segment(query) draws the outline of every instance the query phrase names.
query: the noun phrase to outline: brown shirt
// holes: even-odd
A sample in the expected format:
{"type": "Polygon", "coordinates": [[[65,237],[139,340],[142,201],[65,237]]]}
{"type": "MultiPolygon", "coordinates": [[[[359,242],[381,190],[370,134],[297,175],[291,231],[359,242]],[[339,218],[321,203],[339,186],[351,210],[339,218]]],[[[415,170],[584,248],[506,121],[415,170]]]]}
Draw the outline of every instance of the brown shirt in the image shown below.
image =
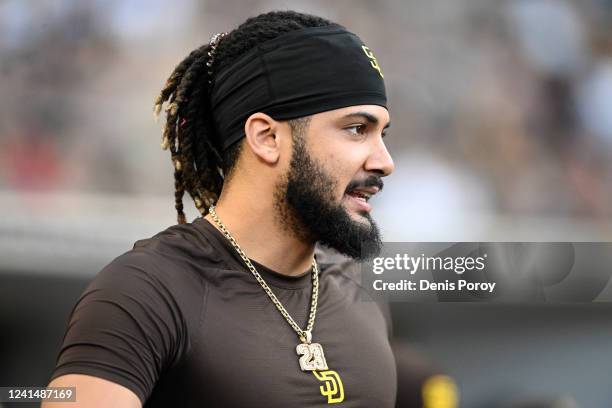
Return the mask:
{"type": "MultiPolygon", "coordinates": [[[[379,304],[368,300],[359,278],[359,266],[317,247],[317,259],[320,269],[319,301],[312,341],[322,344],[329,370],[315,373],[301,371],[295,349],[299,341],[297,335],[284,319],[223,235],[204,218],[198,218],[192,223],[173,226],[151,238],[136,242],[133,249],[115,259],[98,274],[79,299],[73,310],[52,378],[71,373],[87,374],[113,381],[132,390],[147,407],[323,407],[331,403],[343,407],[394,407],[397,385],[395,362],[389,342],[390,326],[387,310],[379,304]]],[[[312,287],[310,270],[298,277],[285,276],[254,262],[256,268],[300,327],[304,328],[308,316],[312,287]]]]}

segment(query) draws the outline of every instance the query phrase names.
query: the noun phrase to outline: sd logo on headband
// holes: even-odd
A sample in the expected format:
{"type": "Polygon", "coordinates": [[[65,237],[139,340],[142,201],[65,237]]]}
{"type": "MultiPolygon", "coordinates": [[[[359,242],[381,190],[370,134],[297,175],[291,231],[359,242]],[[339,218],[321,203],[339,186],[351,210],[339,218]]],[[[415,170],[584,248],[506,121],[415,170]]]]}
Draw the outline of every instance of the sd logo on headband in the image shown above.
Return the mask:
{"type": "Polygon", "coordinates": [[[377,70],[381,77],[384,78],[384,76],[376,58],[373,53],[367,46],[363,45],[362,44],[362,48],[367,57],[370,59],[370,63],[373,68],[377,70]]]}

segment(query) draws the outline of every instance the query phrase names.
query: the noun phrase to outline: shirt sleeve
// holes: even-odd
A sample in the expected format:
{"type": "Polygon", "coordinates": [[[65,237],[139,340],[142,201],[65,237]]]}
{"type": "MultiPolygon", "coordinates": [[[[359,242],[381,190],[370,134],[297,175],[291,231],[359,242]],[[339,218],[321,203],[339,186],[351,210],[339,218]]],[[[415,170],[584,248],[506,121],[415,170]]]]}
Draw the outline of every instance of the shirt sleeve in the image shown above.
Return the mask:
{"type": "Polygon", "coordinates": [[[117,258],[101,271],[81,296],[71,313],[52,379],[67,374],[85,374],[109,380],[132,390],[140,399],[143,404],[151,393],[155,384],[164,371],[178,361],[184,352],[186,341],[186,325],[175,297],[149,254],[145,252],[131,251],[117,258]]]}

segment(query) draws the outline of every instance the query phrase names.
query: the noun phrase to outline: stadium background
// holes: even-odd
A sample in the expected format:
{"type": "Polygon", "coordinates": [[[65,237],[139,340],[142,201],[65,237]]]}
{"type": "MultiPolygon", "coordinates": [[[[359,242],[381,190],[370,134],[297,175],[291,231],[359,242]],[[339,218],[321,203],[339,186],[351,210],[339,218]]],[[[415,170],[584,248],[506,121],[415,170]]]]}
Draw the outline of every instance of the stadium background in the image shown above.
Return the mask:
{"type": "MultiPolygon", "coordinates": [[[[175,64],[214,33],[232,28],[248,17],[273,9],[294,9],[328,17],[356,31],[376,54],[385,74],[392,122],[387,142],[397,167],[375,204],[375,213],[387,241],[612,241],[612,0],[535,0],[239,1],[1,0],[0,5],[0,371],[0,385],[46,385],[71,307],[89,280],[114,257],[130,248],[133,242],[174,224],[172,168],[167,153],[159,150],[161,124],[153,121],[151,103],[175,64]]],[[[612,406],[612,307],[608,304],[394,304],[395,333],[454,377],[460,387],[462,407],[487,408],[524,406],[600,408],[612,406]]]]}

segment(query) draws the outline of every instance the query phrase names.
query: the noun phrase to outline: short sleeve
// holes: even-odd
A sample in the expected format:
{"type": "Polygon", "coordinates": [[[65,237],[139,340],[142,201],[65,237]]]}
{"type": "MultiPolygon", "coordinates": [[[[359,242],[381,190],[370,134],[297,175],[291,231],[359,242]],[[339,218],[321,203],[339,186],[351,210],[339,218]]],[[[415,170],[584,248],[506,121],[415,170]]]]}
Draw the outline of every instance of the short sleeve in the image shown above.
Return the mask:
{"type": "Polygon", "coordinates": [[[186,346],[186,325],[175,295],[161,273],[151,255],[145,252],[131,251],[117,258],[101,271],[80,297],[71,314],[52,378],[67,374],[85,374],[109,380],[132,390],[144,404],[162,373],[180,359],[186,346]]]}

